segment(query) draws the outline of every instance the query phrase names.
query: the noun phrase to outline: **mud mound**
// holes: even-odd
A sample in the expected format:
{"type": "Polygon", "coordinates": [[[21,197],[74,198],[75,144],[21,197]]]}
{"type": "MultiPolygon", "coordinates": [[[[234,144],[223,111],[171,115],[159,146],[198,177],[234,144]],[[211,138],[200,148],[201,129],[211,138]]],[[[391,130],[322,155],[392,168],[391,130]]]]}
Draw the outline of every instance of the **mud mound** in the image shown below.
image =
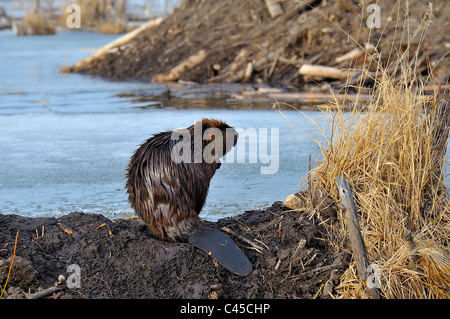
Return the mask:
{"type": "Polygon", "coordinates": [[[59,285],[59,290],[52,298],[272,298],[313,298],[318,292],[318,298],[328,298],[343,271],[344,255],[334,256],[320,239],[320,228],[302,212],[290,210],[278,201],[270,207],[245,213],[237,217],[220,220],[216,223],[205,222],[210,227],[231,231],[231,237],[241,246],[255,268],[249,276],[241,277],[233,274],[218,264],[208,255],[186,243],[166,243],[151,237],[145,225],[138,221],[122,219],[110,220],[101,215],[75,212],[59,218],[30,218],[13,215],[0,215],[0,285],[4,287],[13,254],[17,231],[19,231],[15,258],[5,294],[7,298],[25,298],[34,293],[53,286],[61,274],[67,279],[59,285]],[[73,276],[76,272],[73,264],[79,266],[80,274],[78,281],[73,276]],[[80,287],[73,287],[78,282],[80,287]]]}
{"type": "MultiPolygon", "coordinates": [[[[241,1],[237,0],[211,1],[192,0],[186,2],[158,26],[144,31],[127,43],[110,50],[103,56],[75,71],[117,79],[127,79],[172,81],[183,80],[201,83],[222,83],[241,82],[268,83],[274,86],[298,89],[310,81],[326,80],[335,86],[342,86],[346,80],[341,77],[330,79],[299,75],[299,68],[306,64],[322,65],[339,69],[371,64],[362,50],[353,51],[366,47],[368,41],[378,51],[374,56],[381,56],[380,60],[385,66],[408,48],[408,36],[401,31],[414,32],[428,9],[428,2],[416,0],[409,1],[409,20],[403,24],[406,7],[403,1],[398,3],[380,2],[380,28],[368,28],[366,21],[373,12],[366,7],[361,7],[359,1],[291,1],[275,2],[281,9],[280,14],[272,17],[264,1],[256,0],[241,1]],[[393,43],[396,50],[392,52],[393,43]]],[[[448,35],[449,23],[447,18],[450,13],[445,1],[434,1],[432,21],[424,47],[407,53],[412,58],[418,55],[418,73],[428,75],[427,58],[428,52],[436,77],[440,80],[447,81],[450,71],[450,58],[445,56],[450,42],[448,35]]]]}

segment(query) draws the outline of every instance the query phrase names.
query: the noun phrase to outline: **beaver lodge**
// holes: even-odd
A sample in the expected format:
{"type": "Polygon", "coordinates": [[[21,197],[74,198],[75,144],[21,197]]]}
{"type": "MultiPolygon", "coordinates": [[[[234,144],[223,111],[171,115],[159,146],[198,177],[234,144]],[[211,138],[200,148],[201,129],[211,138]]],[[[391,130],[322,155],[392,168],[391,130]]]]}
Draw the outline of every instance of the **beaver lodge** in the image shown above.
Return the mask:
{"type": "Polygon", "coordinates": [[[244,277],[234,275],[216,263],[207,255],[187,243],[168,243],[152,238],[144,224],[136,219],[108,219],[100,215],[77,212],[58,218],[29,218],[12,215],[0,215],[0,282],[3,296],[10,298],[40,297],[51,295],[55,298],[433,298],[448,298],[450,285],[449,214],[449,198],[445,182],[446,153],[450,127],[448,76],[448,8],[442,0],[431,5],[411,0],[408,5],[381,3],[381,29],[369,29],[366,25],[367,10],[350,1],[271,2],[267,1],[187,1],[164,21],[158,20],[74,66],[73,71],[120,79],[134,79],[146,81],[193,81],[199,83],[219,83],[242,82],[265,83],[288,90],[310,89],[314,80],[346,94],[355,93],[350,105],[337,97],[329,99],[318,127],[322,128],[327,141],[318,144],[322,157],[310,168],[305,189],[288,197],[288,201],[205,224],[228,233],[241,246],[253,265],[253,272],[244,277]],[[81,270],[80,285],[74,287],[66,267],[73,264],[79,265],[81,270]]]}

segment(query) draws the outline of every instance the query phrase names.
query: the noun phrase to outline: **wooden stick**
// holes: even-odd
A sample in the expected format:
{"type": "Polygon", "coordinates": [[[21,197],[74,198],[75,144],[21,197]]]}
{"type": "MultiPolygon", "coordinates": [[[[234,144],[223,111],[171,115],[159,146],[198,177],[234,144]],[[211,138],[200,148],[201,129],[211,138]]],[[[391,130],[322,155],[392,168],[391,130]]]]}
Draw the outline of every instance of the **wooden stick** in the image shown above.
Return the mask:
{"type": "Polygon", "coordinates": [[[305,64],[300,67],[298,73],[301,75],[313,77],[326,78],[337,79],[342,80],[347,78],[353,72],[350,72],[332,67],[319,65],[305,64]]]}
{"type": "Polygon", "coordinates": [[[76,232],[74,230],[67,226],[61,223],[56,224],[59,226],[61,230],[65,232],[67,234],[74,236],[76,235],[76,232]]]}
{"type": "Polygon", "coordinates": [[[92,55],[76,63],[72,70],[76,72],[82,70],[94,61],[102,57],[112,49],[119,46],[129,42],[130,41],[143,31],[157,26],[161,24],[163,20],[162,18],[158,18],[152,20],[136,29],[130,32],[125,34],[117,39],[107,44],[101,48],[92,55]]]}
{"type": "MultiPolygon", "coordinates": [[[[349,231],[350,242],[356,264],[359,279],[366,282],[367,278],[367,269],[369,264],[366,247],[360,232],[359,223],[354,200],[353,195],[348,183],[342,175],[337,175],[335,180],[342,203],[345,209],[345,218],[349,231]]],[[[378,299],[379,297],[377,288],[369,288],[373,298],[378,299]]]]}
{"type": "Polygon", "coordinates": [[[406,242],[408,250],[410,254],[410,258],[412,262],[417,262],[418,258],[418,257],[415,253],[415,248],[416,248],[414,239],[413,239],[411,230],[407,230],[404,234],[404,238],[406,242]]]}
{"type": "Polygon", "coordinates": [[[52,286],[42,291],[28,295],[28,299],[40,299],[51,295],[61,290],[61,288],[56,286],[52,286]]]}
{"type": "Polygon", "coordinates": [[[4,293],[6,289],[6,287],[10,277],[12,266],[13,266],[16,254],[17,243],[20,230],[18,230],[16,234],[15,243],[12,259],[9,269],[5,284],[4,285],[3,289],[1,290],[0,299],[2,298],[4,293]]]}
{"type": "Polygon", "coordinates": [[[253,72],[253,63],[249,62],[247,65],[244,75],[243,79],[246,81],[248,81],[250,78],[253,72]]]}
{"type": "Polygon", "coordinates": [[[293,65],[299,68],[304,64],[308,64],[309,62],[309,61],[302,59],[289,59],[283,56],[280,56],[279,59],[280,62],[285,64],[292,65],[293,65]]]}
{"type": "Polygon", "coordinates": [[[356,48],[343,55],[335,58],[335,63],[342,63],[340,62],[351,60],[356,58],[360,56],[363,52],[358,48],[356,48]]]}
{"type": "Polygon", "coordinates": [[[279,2],[275,2],[272,0],[265,0],[265,3],[268,9],[271,18],[275,18],[284,13],[284,11],[279,2]]]}

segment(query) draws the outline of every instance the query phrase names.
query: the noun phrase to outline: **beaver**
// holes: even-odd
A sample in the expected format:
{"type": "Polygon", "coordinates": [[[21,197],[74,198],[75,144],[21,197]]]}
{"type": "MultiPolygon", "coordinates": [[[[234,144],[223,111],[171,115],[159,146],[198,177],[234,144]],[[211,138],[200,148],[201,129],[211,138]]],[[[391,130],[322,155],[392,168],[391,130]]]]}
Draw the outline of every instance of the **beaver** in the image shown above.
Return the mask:
{"type": "Polygon", "coordinates": [[[220,159],[237,143],[238,133],[226,123],[220,120],[204,118],[185,129],[161,132],[154,135],[144,142],[133,154],[128,165],[126,187],[128,195],[128,200],[131,206],[148,227],[152,235],[162,240],[169,241],[185,241],[190,235],[192,230],[201,223],[199,214],[204,205],[211,180],[217,170],[221,165],[220,159]]]}

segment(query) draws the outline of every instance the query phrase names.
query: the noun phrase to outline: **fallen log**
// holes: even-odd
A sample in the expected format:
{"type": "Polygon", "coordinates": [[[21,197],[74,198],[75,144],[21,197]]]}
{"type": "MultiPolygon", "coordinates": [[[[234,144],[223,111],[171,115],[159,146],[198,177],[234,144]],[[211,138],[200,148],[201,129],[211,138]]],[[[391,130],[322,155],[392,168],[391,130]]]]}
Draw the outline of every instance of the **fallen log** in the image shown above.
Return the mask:
{"type": "Polygon", "coordinates": [[[156,75],[153,79],[153,82],[172,82],[177,80],[187,71],[193,68],[204,61],[207,56],[206,50],[201,50],[188,58],[170,70],[169,72],[156,75]]]}
{"type": "Polygon", "coordinates": [[[271,18],[275,18],[284,13],[284,11],[279,2],[275,2],[272,0],[265,0],[265,3],[270,14],[271,18]]]}
{"type": "Polygon", "coordinates": [[[71,71],[78,72],[86,67],[94,61],[100,58],[106,54],[112,49],[118,47],[127,43],[133,39],[139,34],[145,30],[155,27],[161,24],[163,20],[161,17],[156,19],[152,20],[136,29],[130,32],[125,34],[117,39],[107,44],[98,50],[92,55],[76,63],[73,67],[71,71]]]}
{"type": "Polygon", "coordinates": [[[347,78],[352,72],[342,70],[332,67],[325,66],[319,65],[305,64],[300,67],[298,72],[300,75],[323,79],[326,78],[343,80],[347,78]]]}

